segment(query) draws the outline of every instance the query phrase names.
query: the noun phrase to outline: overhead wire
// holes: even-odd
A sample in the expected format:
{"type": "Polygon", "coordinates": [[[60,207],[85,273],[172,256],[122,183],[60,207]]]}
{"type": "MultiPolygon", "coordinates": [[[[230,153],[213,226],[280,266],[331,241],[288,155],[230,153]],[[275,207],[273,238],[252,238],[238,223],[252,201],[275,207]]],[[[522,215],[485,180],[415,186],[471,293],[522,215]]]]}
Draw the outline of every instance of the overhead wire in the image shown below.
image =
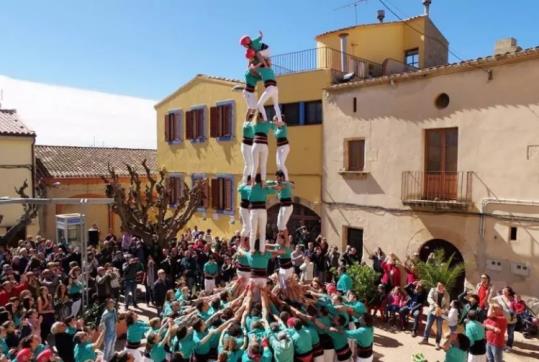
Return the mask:
{"type": "MultiPolygon", "coordinates": [[[[446,44],[442,42],[439,38],[428,35],[424,33],[407,22],[396,12],[383,0],[378,0],[381,4],[385,8],[393,15],[398,19],[404,23],[404,25],[408,27],[419,34],[425,37],[435,41],[440,44],[445,46],[446,44]]],[[[448,46],[447,48],[449,53],[458,60],[462,62],[467,61],[461,57],[453,51],[448,46]]],[[[475,68],[483,71],[487,73],[490,79],[491,71],[472,63],[469,63],[469,65],[475,68]]]]}

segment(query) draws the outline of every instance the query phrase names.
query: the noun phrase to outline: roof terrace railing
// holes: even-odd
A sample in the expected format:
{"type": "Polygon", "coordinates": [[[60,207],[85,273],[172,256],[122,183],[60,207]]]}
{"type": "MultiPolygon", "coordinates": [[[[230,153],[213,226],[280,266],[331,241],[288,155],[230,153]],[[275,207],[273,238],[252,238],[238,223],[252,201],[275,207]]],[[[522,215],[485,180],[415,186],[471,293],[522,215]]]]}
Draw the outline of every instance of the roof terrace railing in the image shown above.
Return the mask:
{"type": "Polygon", "coordinates": [[[329,69],[344,74],[354,72],[356,79],[363,79],[373,77],[377,77],[383,75],[383,65],[345,53],[338,50],[327,47],[320,47],[283,54],[276,55],[271,57],[272,67],[276,75],[280,76],[293,73],[312,71],[322,69],[329,69]]]}

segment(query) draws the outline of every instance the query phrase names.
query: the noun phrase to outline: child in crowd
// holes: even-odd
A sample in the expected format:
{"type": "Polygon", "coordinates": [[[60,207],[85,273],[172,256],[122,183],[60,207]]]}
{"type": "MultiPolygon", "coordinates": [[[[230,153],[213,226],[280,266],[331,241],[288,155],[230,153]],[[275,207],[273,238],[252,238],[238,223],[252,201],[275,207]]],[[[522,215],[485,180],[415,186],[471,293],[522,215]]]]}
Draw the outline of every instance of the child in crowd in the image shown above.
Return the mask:
{"type": "Polygon", "coordinates": [[[386,313],[387,299],[388,297],[385,291],[385,287],[383,284],[379,284],[376,291],[375,295],[372,299],[368,301],[368,305],[370,310],[370,314],[374,317],[379,310],[381,318],[386,321],[386,313]]]}
{"type": "Polygon", "coordinates": [[[270,49],[268,45],[262,42],[263,34],[260,30],[259,33],[259,37],[253,39],[246,35],[242,36],[240,40],[240,44],[247,49],[246,56],[249,60],[255,57],[258,62],[263,63],[265,67],[270,67],[271,65],[269,57],[270,57],[270,49]]]}
{"type": "Polygon", "coordinates": [[[487,349],[487,358],[489,362],[503,362],[503,352],[505,345],[505,335],[507,328],[507,320],[500,305],[491,303],[487,314],[487,318],[483,323],[486,331],[487,349]]]}
{"type": "Polygon", "coordinates": [[[448,326],[451,332],[454,333],[456,332],[459,320],[459,316],[460,304],[457,299],[450,302],[450,308],[448,312],[447,316],[444,316],[444,319],[446,319],[448,323],[448,326]]]}
{"type": "Polygon", "coordinates": [[[402,291],[400,287],[396,286],[392,290],[387,299],[387,305],[386,314],[387,312],[386,318],[388,318],[390,322],[396,321],[396,315],[402,307],[406,305],[408,299],[406,294],[402,291]]]}
{"type": "Polygon", "coordinates": [[[462,334],[451,333],[446,336],[446,342],[443,347],[446,352],[444,362],[468,362],[468,352],[470,345],[469,339],[466,335],[462,334]]]}

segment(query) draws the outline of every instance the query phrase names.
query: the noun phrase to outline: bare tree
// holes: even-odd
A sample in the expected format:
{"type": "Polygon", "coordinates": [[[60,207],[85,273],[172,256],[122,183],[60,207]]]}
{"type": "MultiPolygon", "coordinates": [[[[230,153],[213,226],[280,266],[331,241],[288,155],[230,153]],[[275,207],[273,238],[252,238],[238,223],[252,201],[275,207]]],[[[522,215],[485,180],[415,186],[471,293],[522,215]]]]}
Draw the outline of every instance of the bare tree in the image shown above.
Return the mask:
{"type": "Polygon", "coordinates": [[[143,184],[141,177],[133,167],[126,164],[130,179],[129,189],[124,188],[117,173],[110,165],[108,166],[109,176],[102,179],[107,183],[106,190],[107,197],[114,199],[112,206],[113,211],[120,216],[123,230],[142,238],[147,244],[151,241],[164,245],[175,237],[181,229],[185,226],[201,203],[203,196],[203,182],[197,182],[191,189],[184,183],[179,192],[169,186],[166,169],[161,169],[156,179],[145,160],[142,163],[147,181],[143,184]],[[174,200],[174,205],[170,204],[174,200]],[[173,200],[171,196],[175,196],[173,200]]]}
{"type": "MultiPolygon", "coordinates": [[[[13,246],[17,244],[18,240],[16,240],[17,236],[23,230],[30,224],[34,218],[36,218],[40,209],[40,205],[34,204],[22,204],[23,208],[23,213],[16,224],[9,229],[0,239],[0,244],[13,246]]],[[[31,197],[25,192],[29,185],[26,179],[19,188],[15,188],[16,194],[21,198],[27,198],[31,197]]],[[[46,189],[43,183],[41,181],[37,183],[35,191],[38,198],[42,198],[46,197],[46,189]]],[[[4,216],[0,215],[0,222],[3,217],[4,216]]]]}

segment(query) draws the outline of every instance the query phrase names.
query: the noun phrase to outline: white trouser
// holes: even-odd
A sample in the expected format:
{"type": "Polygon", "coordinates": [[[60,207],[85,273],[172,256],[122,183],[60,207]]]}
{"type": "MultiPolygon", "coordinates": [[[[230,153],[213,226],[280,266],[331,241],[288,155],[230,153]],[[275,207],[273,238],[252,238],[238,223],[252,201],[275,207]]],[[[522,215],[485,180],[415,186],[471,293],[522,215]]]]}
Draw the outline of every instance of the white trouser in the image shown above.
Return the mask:
{"type": "Polygon", "coordinates": [[[247,271],[243,271],[237,270],[237,275],[239,278],[243,278],[249,280],[251,276],[251,273],[247,271]]]}
{"type": "Polygon", "coordinates": [[[286,283],[288,279],[292,278],[292,277],[294,273],[294,269],[295,268],[291,267],[287,269],[279,268],[279,281],[281,289],[285,289],[286,287],[286,283]]]}
{"type": "Polygon", "coordinates": [[[247,180],[247,176],[251,174],[252,172],[253,162],[252,145],[249,145],[242,143],[240,147],[244,162],[243,174],[242,179],[242,183],[245,183],[247,180]]]}
{"type": "Polygon", "coordinates": [[[356,362],[372,362],[373,360],[373,355],[369,356],[371,357],[366,358],[356,357],[356,362]]]}
{"type": "Polygon", "coordinates": [[[259,167],[262,181],[266,180],[268,152],[268,148],[267,144],[259,143],[254,143],[252,147],[252,165],[251,176],[253,181],[254,181],[259,167]]]}
{"type": "Polygon", "coordinates": [[[282,122],[282,117],[281,112],[279,107],[278,92],[278,88],[275,86],[268,86],[260,97],[258,101],[257,106],[258,111],[262,114],[264,120],[267,120],[267,116],[264,107],[264,105],[269,98],[273,99],[272,100],[275,113],[279,122],[282,122]]]}
{"type": "Polygon", "coordinates": [[[131,356],[132,354],[133,360],[135,362],[143,362],[145,361],[144,357],[140,352],[138,349],[125,348],[125,352],[126,350],[131,356]]]}
{"type": "Polygon", "coordinates": [[[261,253],[265,253],[265,247],[267,216],[267,209],[250,209],[250,224],[251,228],[250,233],[250,238],[249,242],[250,246],[250,250],[252,253],[255,249],[255,242],[258,235],[259,243],[259,250],[261,253]]]}
{"type": "Polygon", "coordinates": [[[486,354],[480,355],[473,355],[469,353],[468,356],[468,362],[485,362],[487,361],[486,354]]]}
{"type": "Polygon", "coordinates": [[[250,217],[250,212],[248,208],[240,207],[239,210],[240,216],[242,223],[242,228],[240,234],[240,236],[245,237],[249,236],[250,232],[250,222],[251,224],[250,217]]]}
{"type": "Polygon", "coordinates": [[[256,96],[254,92],[249,92],[245,90],[243,91],[243,95],[246,101],[248,109],[250,109],[255,110],[257,107],[257,101],[256,96]]]}
{"type": "Polygon", "coordinates": [[[278,231],[283,231],[287,229],[287,224],[293,212],[293,205],[289,205],[291,206],[280,206],[277,219],[277,223],[278,231]]]}
{"type": "Polygon", "coordinates": [[[209,279],[205,277],[204,280],[204,287],[206,292],[210,292],[214,290],[216,286],[215,283],[215,279],[209,279]]]}
{"type": "Polygon", "coordinates": [[[324,359],[324,355],[319,355],[321,356],[314,357],[314,362],[322,362],[326,361],[324,359]]]}
{"type": "Polygon", "coordinates": [[[335,362],[336,354],[334,349],[324,349],[324,354],[323,354],[325,362],[335,362]]]}
{"type": "Polygon", "coordinates": [[[286,160],[288,155],[290,151],[290,146],[289,144],[285,144],[285,145],[277,147],[276,154],[276,161],[277,169],[282,171],[284,173],[285,179],[285,180],[289,181],[288,171],[286,167],[286,160]]]}
{"type": "Polygon", "coordinates": [[[251,278],[253,281],[255,286],[258,286],[260,288],[265,288],[267,284],[267,278],[255,277],[256,278],[251,278]]]}
{"type": "Polygon", "coordinates": [[[265,48],[267,49],[261,50],[260,49],[259,54],[265,58],[269,58],[271,55],[270,48],[265,48]]]}

